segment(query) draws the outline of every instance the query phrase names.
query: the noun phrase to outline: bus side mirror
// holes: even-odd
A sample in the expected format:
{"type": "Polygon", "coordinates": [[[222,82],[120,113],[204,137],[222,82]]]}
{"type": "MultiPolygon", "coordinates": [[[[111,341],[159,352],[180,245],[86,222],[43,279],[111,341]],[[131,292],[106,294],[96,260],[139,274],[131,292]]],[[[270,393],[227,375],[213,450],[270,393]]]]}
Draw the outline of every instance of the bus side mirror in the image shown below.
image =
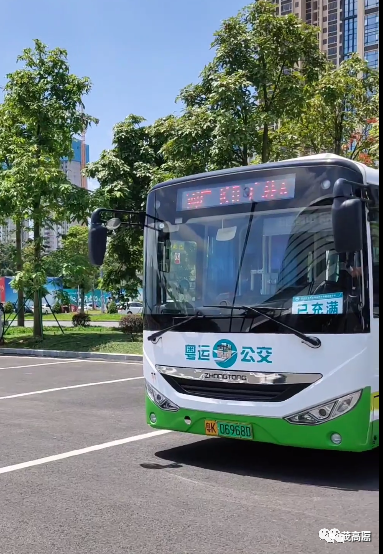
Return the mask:
{"type": "Polygon", "coordinates": [[[334,189],[334,197],[332,209],[332,218],[335,247],[336,252],[340,254],[354,252],[358,252],[363,249],[363,203],[361,199],[355,196],[355,187],[360,186],[340,178],[335,184],[334,189]]]}
{"type": "Polygon", "coordinates": [[[91,263],[96,266],[100,266],[103,264],[106,252],[107,244],[107,228],[103,225],[101,217],[102,210],[96,210],[93,214],[91,220],[91,226],[89,234],[89,255],[91,263]]]}

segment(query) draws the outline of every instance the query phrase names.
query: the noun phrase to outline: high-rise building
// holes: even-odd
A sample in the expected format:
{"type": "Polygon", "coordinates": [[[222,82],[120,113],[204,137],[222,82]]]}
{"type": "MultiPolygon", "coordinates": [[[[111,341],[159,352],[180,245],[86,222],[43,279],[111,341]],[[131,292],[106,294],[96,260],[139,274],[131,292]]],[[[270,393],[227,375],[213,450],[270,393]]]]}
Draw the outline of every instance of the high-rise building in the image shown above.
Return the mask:
{"type": "Polygon", "coordinates": [[[322,49],[335,64],[339,65],[342,61],[353,53],[358,53],[367,60],[370,66],[377,69],[379,65],[379,0],[272,0],[277,6],[278,14],[282,15],[295,14],[304,21],[320,28],[320,43],[322,49]]]}
{"type": "MultiPolygon", "coordinates": [[[[16,225],[13,220],[9,219],[2,225],[0,225],[0,243],[9,243],[16,244],[16,225]]],[[[24,225],[22,233],[22,245],[24,246],[29,239],[29,235],[28,222],[24,222],[24,225]]]]}
{"type": "MultiPolygon", "coordinates": [[[[80,140],[75,140],[72,142],[72,146],[74,154],[73,159],[69,161],[68,158],[62,158],[62,168],[68,179],[75,185],[79,187],[83,187],[82,174],[82,144],[80,140]]],[[[87,144],[85,147],[85,164],[89,163],[89,147],[87,144]]]]}
{"type": "MultiPolygon", "coordinates": [[[[82,144],[80,140],[73,140],[72,145],[74,154],[72,160],[65,158],[62,159],[62,169],[69,181],[76,186],[87,188],[87,181],[82,178],[82,172],[83,162],[88,163],[89,161],[89,146],[85,145],[85,155],[86,159],[82,161],[82,144]]],[[[46,252],[51,252],[61,248],[62,246],[62,238],[67,234],[69,229],[77,223],[62,222],[63,223],[44,228],[44,247],[46,252]]]]}

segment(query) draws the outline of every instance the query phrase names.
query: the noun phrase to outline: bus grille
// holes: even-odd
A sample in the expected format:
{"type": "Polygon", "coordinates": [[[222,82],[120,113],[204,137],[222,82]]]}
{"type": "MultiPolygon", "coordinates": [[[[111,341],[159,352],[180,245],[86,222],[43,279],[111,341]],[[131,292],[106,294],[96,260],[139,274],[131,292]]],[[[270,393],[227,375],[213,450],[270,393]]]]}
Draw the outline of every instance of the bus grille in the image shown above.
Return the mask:
{"type": "Polygon", "coordinates": [[[264,402],[281,402],[286,401],[310,386],[310,384],[287,384],[277,385],[225,383],[221,382],[212,382],[184,379],[167,375],[163,375],[166,381],[179,393],[193,396],[233,401],[264,402]]]}

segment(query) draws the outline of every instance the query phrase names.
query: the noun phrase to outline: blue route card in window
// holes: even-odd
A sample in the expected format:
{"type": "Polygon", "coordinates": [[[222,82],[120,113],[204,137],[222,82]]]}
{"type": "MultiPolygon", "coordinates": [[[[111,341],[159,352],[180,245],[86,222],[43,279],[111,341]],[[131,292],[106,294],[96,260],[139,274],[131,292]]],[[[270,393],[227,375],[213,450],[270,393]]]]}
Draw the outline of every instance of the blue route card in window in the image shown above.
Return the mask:
{"type": "Polygon", "coordinates": [[[341,315],[344,311],[344,298],[343,293],[336,293],[332,294],[295,297],[293,297],[292,314],[295,315],[341,315]]]}

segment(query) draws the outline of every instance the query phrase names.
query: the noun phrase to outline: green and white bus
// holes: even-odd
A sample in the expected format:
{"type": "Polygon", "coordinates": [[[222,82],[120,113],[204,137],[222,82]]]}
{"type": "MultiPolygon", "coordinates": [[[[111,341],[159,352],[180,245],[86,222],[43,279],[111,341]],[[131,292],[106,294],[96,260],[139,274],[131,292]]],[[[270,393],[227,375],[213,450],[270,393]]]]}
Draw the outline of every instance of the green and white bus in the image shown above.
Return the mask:
{"type": "Polygon", "coordinates": [[[100,266],[105,254],[108,232],[114,233],[120,226],[141,226],[144,230],[144,367],[147,419],[150,427],[200,435],[226,437],[300,447],[361,452],[378,447],[379,440],[379,171],[331,154],[195,175],[157,185],[148,194],[146,213],[97,211],[93,214],[90,235],[90,252],[93,263],[100,266]]]}

